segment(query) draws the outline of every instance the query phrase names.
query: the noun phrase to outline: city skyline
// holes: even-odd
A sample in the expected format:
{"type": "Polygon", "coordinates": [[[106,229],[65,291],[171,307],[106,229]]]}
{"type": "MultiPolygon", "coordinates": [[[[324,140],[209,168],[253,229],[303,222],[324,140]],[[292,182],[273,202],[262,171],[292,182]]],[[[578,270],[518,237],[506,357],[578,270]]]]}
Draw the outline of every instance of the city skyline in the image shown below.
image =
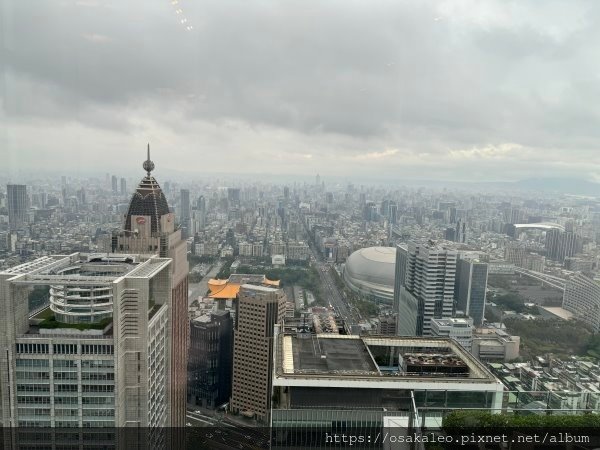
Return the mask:
{"type": "Polygon", "coordinates": [[[323,448],[352,433],[370,448],[390,448],[402,443],[424,450],[430,441],[379,441],[379,437],[452,437],[468,430],[473,438],[509,430],[512,437],[497,448],[520,444],[529,434],[512,426],[561,431],[575,425],[597,443],[600,426],[600,75],[600,3],[588,1],[478,0],[222,2],[215,0],[60,0],[3,0],[0,10],[3,44],[0,95],[0,281],[0,424],[6,428],[4,443],[15,449],[42,445],[67,448],[113,442],[117,447],[188,448],[323,448]]]}
{"type": "Polygon", "coordinates": [[[12,2],[8,10],[7,47],[0,113],[8,131],[0,134],[7,171],[18,171],[34,163],[45,170],[83,171],[100,165],[113,172],[118,166],[133,167],[139,159],[137,149],[148,140],[164,157],[154,156],[165,170],[192,174],[206,168],[223,173],[270,173],[375,178],[438,179],[459,181],[518,180],[540,175],[595,180],[600,173],[598,113],[595,48],[600,27],[596,26],[599,5],[589,2],[547,2],[542,11],[535,2],[498,2],[448,1],[438,3],[386,2],[374,6],[355,2],[263,4],[236,4],[238,15],[217,2],[189,3],[100,2],[83,0],[60,2],[12,2]]]}

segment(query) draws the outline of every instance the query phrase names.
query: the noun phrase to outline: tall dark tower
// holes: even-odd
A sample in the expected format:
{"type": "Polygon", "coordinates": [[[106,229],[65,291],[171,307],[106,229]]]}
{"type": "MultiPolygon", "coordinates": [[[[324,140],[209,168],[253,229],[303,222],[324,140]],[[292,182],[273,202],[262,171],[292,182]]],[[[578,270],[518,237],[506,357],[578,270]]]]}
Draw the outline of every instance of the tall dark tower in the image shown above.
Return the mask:
{"type": "Polygon", "coordinates": [[[113,234],[111,242],[105,250],[120,253],[155,253],[162,257],[172,258],[171,302],[170,327],[170,369],[168,375],[170,379],[170,427],[185,427],[187,392],[187,365],[189,325],[188,312],[188,279],[187,244],[182,238],[182,230],[175,227],[175,216],[170,212],[164,193],[156,180],[151,174],[155,167],[154,163],[150,160],[150,150],[148,145],[147,160],[142,164],[146,174],[140,182],[131,199],[122,230],[113,234]]]}

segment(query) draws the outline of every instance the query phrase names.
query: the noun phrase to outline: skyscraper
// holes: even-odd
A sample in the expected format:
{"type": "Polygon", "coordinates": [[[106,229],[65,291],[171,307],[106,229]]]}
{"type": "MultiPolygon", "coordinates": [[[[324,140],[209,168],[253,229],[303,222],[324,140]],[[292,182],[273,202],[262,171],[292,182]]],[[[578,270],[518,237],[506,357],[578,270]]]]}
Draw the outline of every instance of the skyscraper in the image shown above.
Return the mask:
{"type": "Polygon", "coordinates": [[[172,259],[172,286],[170,304],[171,375],[170,379],[171,387],[171,427],[185,426],[187,378],[187,356],[189,329],[188,309],[188,277],[187,246],[182,237],[182,229],[176,228],[174,215],[170,213],[167,201],[157,181],[151,174],[155,166],[150,159],[150,151],[148,145],[148,158],[142,165],[147,174],[141,181],[132,196],[124,222],[123,230],[113,233],[108,250],[117,253],[140,252],[149,252],[172,259]]]}
{"type": "Polygon", "coordinates": [[[582,240],[580,235],[571,230],[567,231],[563,231],[556,229],[551,229],[546,232],[546,240],[545,245],[548,258],[562,263],[566,258],[574,255],[582,251],[582,240]]]}
{"type": "Polygon", "coordinates": [[[283,290],[268,287],[246,284],[241,286],[239,293],[238,310],[234,335],[234,350],[232,394],[230,407],[232,411],[255,417],[264,423],[268,421],[271,402],[271,397],[273,362],[274,327],[284,319],[286,298],[283,290]]]}
{"type": "Polygon", "coordinates": [[[228,200],[231,205],[239,205],[241,197],[241,192],[240,188],[235,188],[229,187],[228,189],[227,187],[228,200]]]}
{"type": "Polygon", "coordinates": [[[115,194],[119,193],[118,192],[118,180],[116,176],[114,174],[111,179],[112,192],[115,194]]]}
{"type": "Polygon", "coordinates": [[[461,311],[472,318],[475,326],[480,326],[483,321],[485,309],[487,279],[488,277],[488,264],[475,260],[459,259],[457,262],[455,289],[456,309],[461,311]]]}
{"type": "Polygon", "coordinates": [[[430,336],[431,326],[431,319],[452,317],[454,299],[454,289],[456,270],[457,252],[433,241],[423,242],[410,241],[406,247],[399,245],[397,249],[397,261],[394,300],[394,308],[398,318],[398,334],[412,336],[430,336]]]}
{"type": "Polygon", "coordinates": [[[9,220],[9,226],[10,230],[16,230],[22,228],[27,222],[27,218],[28,202],[26,185],[21,185],[9,184],[7,187],[7,201],[9,220]]]}
{"type": "Polygon", "coordinates": [[[233,319],[229,311],[219,310],[213,312],[209,315],[196,318],[191,323],[189,362],[189,382],[188,389],[189,403],[207,408],[215,408],[229,401],[231,393],[233,334],[233,319]]]}
{"type": "Polygon", "coordinates": [[[454,241],[460,243],[466,243],[467,241],[467,231],[466,224],[464,220],[461,219],[457,221],[456,225],[456,229],[454,237],[454,241]]]}
{"type": "Polygon", "coordinates": [[[120,181],[120,194],[122,195],[126,195],[127,191],[126,179],[125,178],[121,178],[120,181]]]}
{"type": "Polygon", "coordinates": [[[190,193],[188,189],[181,189],[180,194],[180,198],[181,214],[180,223],[187,228],[190,217],[190,193]]]}
{"type": "Polygon", "coordinates": [[[389,219],[391,224],[395,225],[397,222],[398,217],[397,216],[397,207],[398,209],[396,202],[390,202],[389,211],[389,219]]]}
{"type": "Polygon", "coordinates": [[[170,315],[171,260],[153,255],[78,254],[47,256],[0,272],[0,345],[3,350],[0,354],[0,424],[4,427],[164,427],[169,425],[170,315]],[[49,286],[50,306],[30,318],[27,299],[32,286],[49,286]]]}

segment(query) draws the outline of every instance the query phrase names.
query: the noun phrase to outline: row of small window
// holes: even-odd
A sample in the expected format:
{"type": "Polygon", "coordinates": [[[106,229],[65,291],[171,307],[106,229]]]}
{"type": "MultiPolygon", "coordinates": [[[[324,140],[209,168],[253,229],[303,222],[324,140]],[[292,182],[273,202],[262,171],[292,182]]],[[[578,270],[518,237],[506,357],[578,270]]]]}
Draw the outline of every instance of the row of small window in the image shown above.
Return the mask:
{"type": "MultiPolygon", "coordinates": [[[[49,354],[49,344],[27,343],[16,343],[16,352],[19,354],[49,354]]],[[[114,348],[112,345],[100,344],[83,344],[81,347],[81,354],[101,354],[110,355],[114,354],[114,348]]],[[[78,344],[53,344],[53,354],[78,354],[78,344]]]]}
{"type": "MultiPolygon", "coordinates": [[[[87,417],[114,417],[115,412],[114,409],[82,409],[82,416],[87,417]]],[[[66,417],[79,417],[79,409],[55,409],[55,416],[66,417]]]]}
{"type": "MultiPolygon", "coordinates": [[[[33,396],[19,395],[16,402],[20,405],[25,404],[50,404],[51,401],[49,396],[33,396]]],[[[82,397],[82,405],[114,405],[114,397],[82,397]]],[[[79,401],[78,397],[63,397],[57,396],[53,398],[55,406],[66,405],[78,405],[79,401]]]]}
{"type": "MultiPolygon", "coordinates": [[[[114,381],[114,373],[90,372],[85,372],[85,371],[81,373],[81,381],[87,381],[91,380],[96,381],[114,381]]],[[[54,380],[77,380],[79,375],[75,372],[54,372],[54,380]]]]}
{"type": "MultiPolygon", "coordinates": [[[[45,359],[16,359],[16,368],[28,368],[26,369],[45,367],[45,368],[49,367],[49,360],[45,359]]],[[[114,368],[114,360],[81,360],[81,368],[114,368]]],[[[76,360],[66,360],[54,359],[53,364],[54,368],[77,368],[80,361],[76,360]]]]}
{"type": "MultiPolygon", "coordinates": [[[[17,392],[50,392],[50,385],[32,384],[17,384],[17,392]]],[[[82,385],[82,392],[114,392],[114,385],[82,385]]],[[[58,384],[54,388],[55,392],[78,392],[78,385],[74,384],[58,384]]]]}

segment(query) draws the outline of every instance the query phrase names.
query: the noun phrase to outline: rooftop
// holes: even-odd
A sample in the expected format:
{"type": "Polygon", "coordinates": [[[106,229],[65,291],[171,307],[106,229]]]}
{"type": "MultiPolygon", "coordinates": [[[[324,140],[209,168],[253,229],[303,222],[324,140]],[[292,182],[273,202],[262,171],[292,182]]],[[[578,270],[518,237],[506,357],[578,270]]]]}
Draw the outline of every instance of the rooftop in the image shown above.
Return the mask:
{"type": "Polygon", "coordinates": [[[356,372],[377,375],[377,367],[362,340],[358,339],[319,339],[318,335],[311,335],[310,338],[294,339],[292,347],[294,366],[294,371],[335,372],[356,372]]]}
{"type": "Polygon", "coordinates": [[[231,299],[236,298],[242,285],[259,285],[278,288],[280,284],[280,280],[270,280],[261,274],[231,274],[227,280],[215,279],[209,280],[208,285],[210,292],[209,297],[216,299],[231,299]]]}
{"type": "MultiPolygon", "coordinates": [[[[277,348],[279,364],[277,370],[277,378],[313,378],[349,377],[373,379],[388,379],[397,380],[400,376],[415,381],[415,376],[404,371],[398,358],[413,358],[434,361],[437,365],[441,360],[443,364],[468,368],[468,376],[459,380],[453,375],[441,379],[450,378],[458,382],[472,382],[499,383],[484,365],[453,340],[445,338],[400,337],[386,336],[367,336],[296,333],[287,332],[278,336],[277,348]],[[392,346],[395,350],[396,358],[392,366],[388,366],[389,350],[392,346]]],[[[429,376],[425,374],[418,379],[424,379],[429,376]]],[[[439,373],[434,379],[440,380],[439,373]]]]}

